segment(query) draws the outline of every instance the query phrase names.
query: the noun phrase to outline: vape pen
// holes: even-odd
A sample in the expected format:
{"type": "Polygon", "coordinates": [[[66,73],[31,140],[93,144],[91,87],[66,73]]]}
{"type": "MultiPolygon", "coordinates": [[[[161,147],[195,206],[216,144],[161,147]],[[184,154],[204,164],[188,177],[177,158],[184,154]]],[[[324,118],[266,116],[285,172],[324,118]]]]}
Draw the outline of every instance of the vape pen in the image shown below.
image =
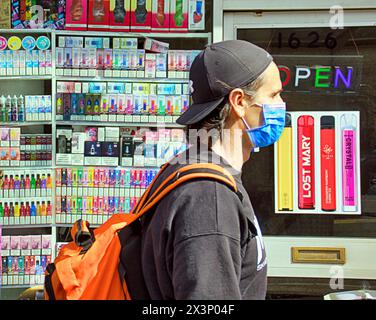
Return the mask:
{"type": "Polygon", "coordinates": [[[346,114],[341,117],[341,126],[342,148],[342,200],[343,210],[346,212],[352,212],[357,210],[356,178],[356,127],[357,127],[355,115],[351,114],[346,114]]]}
{"type": "Polygon", "coordinates": [[[278,210],[283,211],[293,211],[293,170],[292,147],[292,136],[291,115],[288,113],[286,113],[285,127],[277,143],[278,175],[278,210]]]}
{"type": "Polygon", "coordinates": [[[327,211],[332,211],[336,210],[336,168],[335,161],[336,157],[335,150],[335,118],[332,116],[322,116],[320,122],[320,144],[321,166],[321,204],[322,210],[327,211]]]}
{"type": "Polygon", "coordinates": [[[314,164],[314,118],[311,116],[305,115],[298,118],[298,192],[298,205],[299,209],[314,209],[315,207],[314,164]]]}

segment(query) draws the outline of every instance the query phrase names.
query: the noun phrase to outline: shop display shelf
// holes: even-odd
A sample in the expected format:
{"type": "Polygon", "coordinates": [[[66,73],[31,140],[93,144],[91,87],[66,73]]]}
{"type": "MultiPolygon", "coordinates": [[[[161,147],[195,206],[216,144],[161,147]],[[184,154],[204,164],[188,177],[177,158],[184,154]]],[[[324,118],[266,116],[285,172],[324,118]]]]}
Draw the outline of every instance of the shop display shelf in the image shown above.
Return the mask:
{"type": "Polygon", "coordinates": [[[137,122],[112,122],[90,121],[56,121],[56,125],[83,126],[99,126],[120,127],[146,127],[144,126],[152,127],[173,128],[184,128],[184,126],[172,122],[166,123],[168,122],[159,123],[137,122]]]}

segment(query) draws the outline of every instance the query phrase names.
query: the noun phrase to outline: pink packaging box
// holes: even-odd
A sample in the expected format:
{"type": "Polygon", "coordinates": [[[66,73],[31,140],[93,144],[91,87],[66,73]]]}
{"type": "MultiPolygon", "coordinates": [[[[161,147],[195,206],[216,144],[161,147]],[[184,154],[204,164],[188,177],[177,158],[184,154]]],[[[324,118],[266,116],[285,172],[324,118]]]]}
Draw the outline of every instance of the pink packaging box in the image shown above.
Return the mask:
{"type": "Polygon", "coordinates": [[[109,28],[111,31],[118,32],[130,31],[130,20],[131,16],[130,5],[130,0],[125,0],[121,1],[117,0],[110,0],[110,13],[109,11],[110,19],[110,26],[109,28]]]}
{"type": "Polygon", "coordinates": [[[170,0],[160,0],[156,1],[152,1],[152,15],[151,30],[157,32],[169,32],[170,22],[170,13],[169,15],[170,7],[170,0]]]}
{"type": "Polygon", "coordinates": [[[19,250],[20,248],[20,236],[11,236],[11,242],[10,244],[11,250],[19,250]]]}
{"type": "Polygon", "coordinates": [[[35,235],[31,236],[32,251],[33,250],[41,249],[41,236],[39,235],[35,235]]]}
{"type": "Polygon", "coordinates": [[[21,250],[30,250],[31,248],[31,236],[21,236],[20,245],[21,243],[21,250]]]}
{"type": "Polygon", "coordinates": [[[88,0],[66,0],[66,29],[69,30],[87,30],[88,24],[87,18],[88,16],[87,12],[88,4],[88,0]]]}
{"type": "Polygon", "coordinates": [[[10,236],[2,236],[1,241],[1,250],[9,250],[10,248],[10,236]]]}
{"type": "Polygon", "coordinates": [[[51,247],[51,235],[42,235],[42,249],[51,249],[52,245],[51,247]]]}

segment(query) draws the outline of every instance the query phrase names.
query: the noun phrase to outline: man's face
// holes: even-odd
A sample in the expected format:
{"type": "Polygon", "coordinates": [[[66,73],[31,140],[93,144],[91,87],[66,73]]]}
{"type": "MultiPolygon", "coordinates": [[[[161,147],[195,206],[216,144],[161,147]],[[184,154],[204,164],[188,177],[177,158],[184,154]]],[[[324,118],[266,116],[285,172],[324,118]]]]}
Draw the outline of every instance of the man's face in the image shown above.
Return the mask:
{"type": "Polygon", "coordinates": [[[263,104],[282,103],[283,101],[280,94],[282,90],[282,85],[278,68],[273,61],[265,71],[263,75],[263,79],[259,88],[254,96],[252,97],[245,95],[244,99],[246,99],[245,103],[246,107],[245,116],[244,118],[245,120],[251,128],[256,128],[262,126],[264,123],[262,108],[254,104],[263,104]]]}

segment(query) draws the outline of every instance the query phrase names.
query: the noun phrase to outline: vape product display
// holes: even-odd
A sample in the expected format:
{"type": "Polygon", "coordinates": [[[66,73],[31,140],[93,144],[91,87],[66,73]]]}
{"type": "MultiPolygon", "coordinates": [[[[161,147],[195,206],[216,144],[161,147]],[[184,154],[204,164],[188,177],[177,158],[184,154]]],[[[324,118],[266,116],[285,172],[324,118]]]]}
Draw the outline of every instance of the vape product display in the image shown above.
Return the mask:
{"type": "Polygon", "coordinates": [[[130,29],[130,18],[131,14],[130,7],[130,0],[110,0],[110,30],[116,31],[116,32],[120,31],[124,32],[125,31],[129,31],[130,29]]]}
{"type": "Polygon", "coordinates": [[[151,28],[152,8],[152,1],[150,0],[131,0],[131,26],[130,28],[132,32],[150,32],[151,28]]]}
{"type": "Polygon", "coordinates": [[[152,1],[152,15],[151,30],[154,32],[168,32],[170,27],[170,16],[169,14],[170,0],[159,0],[155,1],[152,1]]]}
{"type": "Polygon", "coordinates": [[[35,285],[44,283],[44,273],[48,264],[52,262],[52,244],[51,235],[47,234],[42,235],[2,236],[1,242],[2,278],[1,285],[4,287],[15,285],[35,285]]]}
{"type": "Polygon", "coordinates": [[[327,211],[336,211],[336,149],[335,126],[335,118],[332,116],[322,116],[320,120],[320,147],[321,169],[321,204],[322,210],[327,211]]]}
{"type": "Polygon", "coordinates": [[[66,168],[56,169],[56,210],[58,223],[73,222],[81,218],[95,224],[101,223],[107,220],[111,215],[121,213],[129,213],[133,208],[138,200],[157,174],[158,169],[103,168],[99,167],[74,167],[72,168],[66,168]]]}
{"type": "Polygon", "coordinates": [[[314,145],[315,141],[314,136],[314,118],[311,116],[304,116],[306,115],[298,117],[298,134],[297,136],[298,150],[298,205],[299,209],[315,209],[315,164],[314,145]]]}
{"type": "Polygon", "coordinates": [[[196,50],[191,51],[179,50],[170,50],[168,53],[168,78],[184,78],[189,79],[189,71],[193,62],[195,58],[200,52],[196,50]]]}
{"type": "Polygon", "coordinates": [[[51,96],[17,96],[12,97],[8,95],[7,97],[3,96],[0,97],[0,122],[15,122],[52,121],[52,103],[51,96]]]}
{"type": "Polygon", "coordinates": [[[188,108],[189,100],[189,95],[167,95],[145,94],[141,95],[137,94],[78,94],[58,93],[56,104],[57,106],[56,119],[66,121],[73,120],[92,121],[129,122],[143,122],[147,123],[168,122],[173,122],[173,116],[176,117],[182,114],[188,108]]]}
{"type": "Polygon", "coordinates": [[[359,112],[351,111],[337,111],[333,112],[289,112],[288,119],[291,115],[291,121],[286,121],[286,126],[279,140],[275,146],[275,207],[277,213],[284,213],[319,214],[323,215],[332,214],[361,214],[360,201],[360,162],[359,157],[360,151],[358,130],[359,126],[359,112]]]}
{"type": "Polygon", "coordinates": [[[12,128],[0,127],[1,136],[0,139],[0,166],[20,166],[24,167],[45,166],[52,165],[52,153],[51,136],[41,135],[21,135],[21,131],[20,128],[12,128]]]}
{"type": "Polygon", "coordinates": [[[285,128],[281,135],[281,136],[276,145],[278,161],[278,210],[283,211],[293,211],[293,199],[294,195],[293,178],[293,156],[292,152],[293,144],[292,136],[291,115],[287,113],[286,115],[285,128]]]}
{"type": "Polygon", "coordinates": [[[189,30],[204,30],[205,28],[205,0],[189,0],[189,30]]]}
{"type": "Polygon", "coordinates": [[[188,0],[170,0],[170,32],[187,32],[188,30],[188,0]]]}
{"type": "Polygon", "coordinates": [[[86,0],[66,0],[66,24],[65,29],[70,30],[87,30],[87,20],[88,16],[87,12],[88,6],[88,1],[86,0]]]}
{"type": "Polygon", "coordinates": [[[356,166],[357,164],[357,147],[356,149],[357,141],[357,120],[355,114],[346,114],[341,117],[340,122],[341,127],[342,165],[342,187],[343,191],[342,196],[342,200],[343,210],[347,212],[354,212],[357,210],[358,202],[357,194],[359,194],[357,186],[357,176],[359,177],[356,166]]]}
{"type": "Polygon", "coordinates": [[[1,37],[0,42],[0,76],[19,76],[26,75],[30,76],[39,75],[52,75],[52,53],[50,49],[50,39],[45,36],[34,37],[30,36],[26,36],[22,38],[19,36],[10,36],[9,38],[1,37]]]}
{"type": "Polygon", "coordinates": [[[109,29],[110,21],[110,0],[88,0],[88,30],[98,30],[105,31],[109,29]]]}
{"type": "Polygon", "coordinates": [[[56,163],[58,165],[92,165],[115,166],[119,165],[133,167],[155,167],[161,165],[177,154],[185,150],[185,137],[183,129],[159,129],[155,131],[137,129],[139,130],[132,136],[121,134],[120,128],[114,127],[86,127],[80,132],[69,129],[63,129],[62,132],[58,129],[56,163]]]}

